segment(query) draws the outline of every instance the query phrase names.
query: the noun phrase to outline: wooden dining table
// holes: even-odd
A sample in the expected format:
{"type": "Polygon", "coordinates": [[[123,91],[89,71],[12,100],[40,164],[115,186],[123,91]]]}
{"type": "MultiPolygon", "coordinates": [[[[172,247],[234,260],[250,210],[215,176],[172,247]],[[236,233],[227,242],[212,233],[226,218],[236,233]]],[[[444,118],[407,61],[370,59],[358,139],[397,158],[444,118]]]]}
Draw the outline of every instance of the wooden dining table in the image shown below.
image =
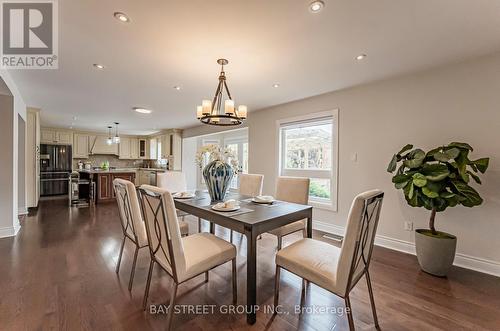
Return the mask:
{"type": "Polygon", "coordinates": [[[245,235],[247,239],[247,300],[245,310],[247,313],[247,323],[252,324],[256,323],[257,291],[256,281],[257,269],[256,262],[257,256],[257,252],[256,248],[258,236],[261,234],[293,222],[306,219],[307,223],[306,227],[307,237],[312,238],[312,206],[291,203],[282,201],[276,201],[271,204],[259,204],[251,201],[251,197],[231,192],[227,194],[226,199],[234,199],[240,201],[240,209],[233,212],[217,212],[210,208],[217,202],[212,202],[207,192],[201,191],[197,191],[195,197],[190,199],[175,199],[175,207],[180,210],[210,222],[210,232],[214,234],[215,224],[225,227],[245,235]]]}

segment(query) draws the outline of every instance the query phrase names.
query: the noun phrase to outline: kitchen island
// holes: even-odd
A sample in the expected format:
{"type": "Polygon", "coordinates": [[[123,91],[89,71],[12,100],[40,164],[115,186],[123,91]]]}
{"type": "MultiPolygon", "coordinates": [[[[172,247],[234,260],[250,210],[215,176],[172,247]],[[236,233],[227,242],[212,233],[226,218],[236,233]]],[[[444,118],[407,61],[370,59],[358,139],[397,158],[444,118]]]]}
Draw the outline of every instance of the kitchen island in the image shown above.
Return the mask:
{"type": "Polygon", "coordinates": [[[91,190],[91,195],[90,199],[96,203],[111,201],[114,201],[115,197],[113,186],[113,179],[119,178],[127,180],[135,184],[136,173],[136,169],[115,169],[103,170],[94,169],[90,170],[79,170],[81,180],[82,179],[89,179],[94,190],[91,190]]]}

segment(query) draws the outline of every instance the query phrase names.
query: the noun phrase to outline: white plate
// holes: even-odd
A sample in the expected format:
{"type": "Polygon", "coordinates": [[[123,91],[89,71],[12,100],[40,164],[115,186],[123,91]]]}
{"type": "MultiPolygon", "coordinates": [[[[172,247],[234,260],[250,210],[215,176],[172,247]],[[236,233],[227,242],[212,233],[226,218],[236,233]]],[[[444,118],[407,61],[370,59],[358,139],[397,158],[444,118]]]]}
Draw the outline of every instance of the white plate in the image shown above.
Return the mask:
{"type": "Polygon", "coordinates": [[[191,194],[182,196],[181,195],[177,193],[178,194],[174,194],[173,197],[175,199],[190,199],[195,197],[196,196],[195,194],[191,194]]]}
{"type": "Polygon", "coordinates": [[[241,208],[240,206],[236,206],[231,208],[222,208],[216,207],[216,205],[215,205],[210,208],[216,211],[225,212],[227,212],[236,211],[240,209],[241,208]]]}
{"type": "Polygon", "coordinates": [[[261,200],[255,200],[255,198],[252,198],[251,201],[258,204],[273,204],[276,200],[265,201],[261,200]]]}

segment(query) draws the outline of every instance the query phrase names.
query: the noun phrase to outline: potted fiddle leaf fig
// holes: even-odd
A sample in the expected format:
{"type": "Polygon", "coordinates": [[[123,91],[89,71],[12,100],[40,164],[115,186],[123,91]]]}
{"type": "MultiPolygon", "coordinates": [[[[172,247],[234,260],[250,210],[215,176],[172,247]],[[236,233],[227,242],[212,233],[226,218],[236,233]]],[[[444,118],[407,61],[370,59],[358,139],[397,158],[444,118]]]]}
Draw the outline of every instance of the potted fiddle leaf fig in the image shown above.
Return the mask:
{"type": "Polygon", "coordinates": [[[408,204],[413,207],[423,207],[430,211],[429,229],[415,229],[415,242],[418,261],[423,271],[438,276],[446,276],[447,272],[453,263],[455,255],[457,238],[453,235],[436,230],[435,225],[436,213],[445,211],[449,207],[460,205],[467,207],[479,206],[484,201],[477,191],[471,186],[472,182],[482,184],[477,172],[483,174],[487,170],[490,158],[482,158],[475,160],[469,160],[469,154],[474,149],[467,143],[452,142],[448,145],[439,147],[426,152],[421,149],[413,149],[413,145],[409,144],[405,146],[391,158],[387,171],[395,174],[391,179],[397,189],[401,189],[408,204]]]}

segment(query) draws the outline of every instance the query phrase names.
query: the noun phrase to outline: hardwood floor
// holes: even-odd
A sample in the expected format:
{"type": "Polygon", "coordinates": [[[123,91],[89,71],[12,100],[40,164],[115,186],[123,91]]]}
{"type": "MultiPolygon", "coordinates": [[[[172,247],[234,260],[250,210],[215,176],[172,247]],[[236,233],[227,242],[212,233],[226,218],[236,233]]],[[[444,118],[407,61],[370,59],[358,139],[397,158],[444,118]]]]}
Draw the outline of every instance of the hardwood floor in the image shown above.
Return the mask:
{"type": "MultiPolygon", "coordinates": [[[[141,308],[149,261],[148,250],[140,250],[132,292],[127,290],[134,246],[129,241],[126,245],[119,276],[114,272],[122,238],[116,203],[102,204],[93,208],[69,209],[63,200],[42,201],[37,212],[29,215],[22,221],[22,229],[17,237],[0,239],[0,330],[7,330],[161,330],[165,328],[166,315],[145,313],[141,308]]],[[[500,330],[500,278],[454,267],[448,278],[437,278],[421,272],[414,256],[376,247],[370,269],[380,325],[383,330],[500,330]]],[[[258,244],[258,301],[261,306],[255,326],[247,326],[245,314],[223,314],[219,312],[231,303],[231,275],[230,264],[226,264],[210,272],[210,281],[205,284],[203,275],[179,286],[177,303],[179,311],[188,304],[214,306],[214,314],[177,313],[173,320],[173,329],[181,330],[348,330],[346,317],[330,313],[295,313],[295,306],[299,307],[301,280],[288,272],[282,271],[280,299],[283,313],[274,317],[262,310],[273,301],[276,238],[265,234],[258,244]]],[[[374,330],[366,284],[363,279],[351,294],[355,323],[358,330],[374,330]]],[[[148,305],[167,305],[172,280],[157,267],[154,272],[148,305]]],[[[340,310],[344,307],[343,300],[311,284],[304,299],[305,307],[333,307],[340,310]]],[[[235,243],[238,248],[238,304],[245,303],[245,240],[235,234],[235,243]]],[[[197,230],[196,220],[190,219],[191,233],[197,230]]],[[[229,233],[217,228],[219,235],[229,239],[229,233]]],[[[285,237],[284,245],[298,238],[298,236],[285,237]]],[[[315,237],[327,241],[320,232],[315,232],[315,237]]]]}

